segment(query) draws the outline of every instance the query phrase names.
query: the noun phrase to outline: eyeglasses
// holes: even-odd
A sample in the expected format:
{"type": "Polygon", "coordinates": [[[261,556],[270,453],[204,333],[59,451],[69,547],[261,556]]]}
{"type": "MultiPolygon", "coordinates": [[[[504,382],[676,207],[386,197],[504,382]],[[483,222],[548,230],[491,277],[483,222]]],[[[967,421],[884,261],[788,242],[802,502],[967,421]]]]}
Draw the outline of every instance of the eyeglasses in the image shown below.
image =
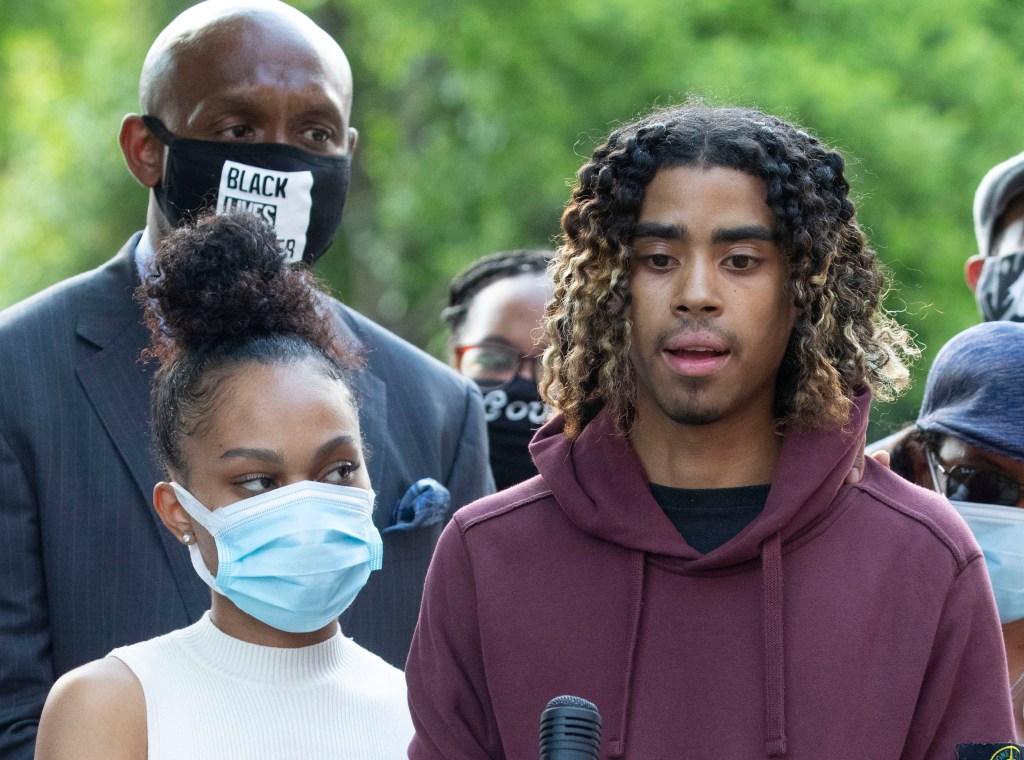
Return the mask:
{"type": "Polygon", "coordinates": [[[537,365],[540,357],[523,355],[515,348],[505,344],[483,342],[479,344],[459,346],[455,348],[456,365],[463,374],[482,383],[501,384],[508,382],[521,374],[532,379],[537,378],[537,365]]]}
{"type": "Polygon", "coordinates": [[[1019,503],[1024,485],[1000,473],[966,464],[959,464],[948,468],[941,463],[935,453],[929,448],[926,455],[935,489],[951,500],[1006,506],[1015,506],[1019,503]],[[939,484],[939,472],[945,477],[945,487],[941,488],[939,484]]]}

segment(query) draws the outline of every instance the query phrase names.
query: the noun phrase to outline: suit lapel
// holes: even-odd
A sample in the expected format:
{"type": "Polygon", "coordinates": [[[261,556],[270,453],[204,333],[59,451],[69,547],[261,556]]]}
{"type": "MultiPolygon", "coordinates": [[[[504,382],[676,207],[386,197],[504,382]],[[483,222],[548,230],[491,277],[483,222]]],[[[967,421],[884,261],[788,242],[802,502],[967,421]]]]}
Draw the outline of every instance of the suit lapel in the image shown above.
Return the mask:
{"type": "Polygon", "coordinates": [[[149,335],[142,322],[142,309],[133,301],[132,292],[138,281],[132,252],[137,241],[137,235],[100,271],[94,296],[84,303],[77,334],[99,349],[78,363],[76,373],[88,399],[127,466],[140,492],[141,502],[153,521],[190,618],[196,621],[208,607],[209,597],[195,582],[195,576],[186,552],[163,526],[151,504],[153,486],[165,477],[150,456],[150,433],[149,392],[155,363],[142,363],[140,352],[148,345],[149,335]]]}

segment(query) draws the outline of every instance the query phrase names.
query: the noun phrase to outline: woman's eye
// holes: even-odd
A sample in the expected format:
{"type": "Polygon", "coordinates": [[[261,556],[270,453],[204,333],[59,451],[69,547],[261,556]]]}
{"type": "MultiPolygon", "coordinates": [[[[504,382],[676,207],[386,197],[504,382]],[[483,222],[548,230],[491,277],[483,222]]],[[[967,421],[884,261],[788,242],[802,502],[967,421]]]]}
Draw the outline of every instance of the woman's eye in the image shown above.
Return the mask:
{"type": "Polygon", "coordinates": [[[272,489],[277,486],[272,477],[266,476],[258,475],[248,477],[238,483],[238,485],[246,490],[258,493],[272,489]]]}
{"type": "Polygon", "coordinates": [[[324,475],[319,479],[323,482],[331,484],[344,484],[351,480],[353,475],[359,466],[358,462],[347,461],[334,464],[326,470],[324,475]]]}

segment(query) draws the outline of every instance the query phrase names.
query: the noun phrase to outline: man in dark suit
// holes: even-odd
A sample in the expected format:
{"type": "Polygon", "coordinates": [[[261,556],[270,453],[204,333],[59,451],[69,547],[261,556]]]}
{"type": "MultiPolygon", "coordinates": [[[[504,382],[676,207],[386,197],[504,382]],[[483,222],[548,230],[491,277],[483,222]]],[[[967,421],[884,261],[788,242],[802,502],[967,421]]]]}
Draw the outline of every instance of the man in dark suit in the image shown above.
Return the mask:
{"type": "MultiPolygon", "coordinates": [[[[275,1],[251,0],[241,3],[204,3],[183,13],[156,40],[143,67],[139,90],[145,117],[129,114],[121,125],[120,142],[129,170],[151,192],[145,232],[135,234],[114,258],[96,270],[74,277],[0,313],[0,649],[0,757],[31,758],[37,720],[49,687],[58,675],[111,649],[191,624],[209,607],[209,591],[192,570],[186,550],[161,529],[149,501],[154,484],[163,478],[150,453],[148,423],[150,366],[138,359],[148,340],[132,290],[151,269],[154,247],[172,225],[215,196],[219,208],[241,204],[274,218],[288,255],[311,263],[327,246],[338,222],[357,134],[348,124],[352,92],[349,66],[336,42],[299,12],[275,1]]],[[[340,335],[363,353],[365,366],[354,379],[377,504],[376,523],[382,529],[393,524],[392,508],[415,481],[430,476],[449,488],[454,509],[492,490],[479,391],[444,366],[342,304],[331,302],[340,335]]],[[[385,533],[385,562],[341,621],[346,634],[401,667],[415,622],[424,576],[441,524],[417,524],[385,533]]]]}

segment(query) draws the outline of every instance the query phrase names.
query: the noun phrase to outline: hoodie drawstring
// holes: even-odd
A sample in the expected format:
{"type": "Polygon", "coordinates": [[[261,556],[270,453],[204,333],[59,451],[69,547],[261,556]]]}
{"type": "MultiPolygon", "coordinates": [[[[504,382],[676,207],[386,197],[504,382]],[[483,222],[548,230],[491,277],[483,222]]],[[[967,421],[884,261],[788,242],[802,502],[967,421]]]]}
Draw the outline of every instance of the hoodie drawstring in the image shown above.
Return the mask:
{"type": "Polygon", "coordinates": [[[764,542],[761,553],[762,573],[762,603],[763,619],[765,714],[766,749],[768,757],[784,756],[787,751],[787,741],[785,735],[785,682],[783,604],[782,542],[780,533],[775,533],[764,542]]]}
{"type": "Polygon", "coordinates": [[[645,575],[646,558],[644,552],[637,551],[632,554],[631,561],[632,565],[631,569],[629,605],[632,627],[626,658],[625,669],[621,693],[622,697],[619,714],[619,722],[617,734],[610,742],[610,758],[619,758],[625,754],[625,739],[631,692],[633,675],[640,631],[645,575]]]}
{"type": "MultiPolygon", "coordinates": [[[[761,549],[764,664],[765,746],[768,757],[778,757],[787,754],[787,742],[785,734],[785,672],[783,606],[782,540],[780,533],[775,533],[764,542],[761,549]]],[[[630,559],[632,564],[629,591],[629,605],[631,628],[621,692],[622,698],[616,735],[610,742],[610,758],[622,758],[625,754],[625,741],[634,670],[640,633],[644,586],[646,573],[646,558],[643,552],[635,551],[630,559]]]]}

